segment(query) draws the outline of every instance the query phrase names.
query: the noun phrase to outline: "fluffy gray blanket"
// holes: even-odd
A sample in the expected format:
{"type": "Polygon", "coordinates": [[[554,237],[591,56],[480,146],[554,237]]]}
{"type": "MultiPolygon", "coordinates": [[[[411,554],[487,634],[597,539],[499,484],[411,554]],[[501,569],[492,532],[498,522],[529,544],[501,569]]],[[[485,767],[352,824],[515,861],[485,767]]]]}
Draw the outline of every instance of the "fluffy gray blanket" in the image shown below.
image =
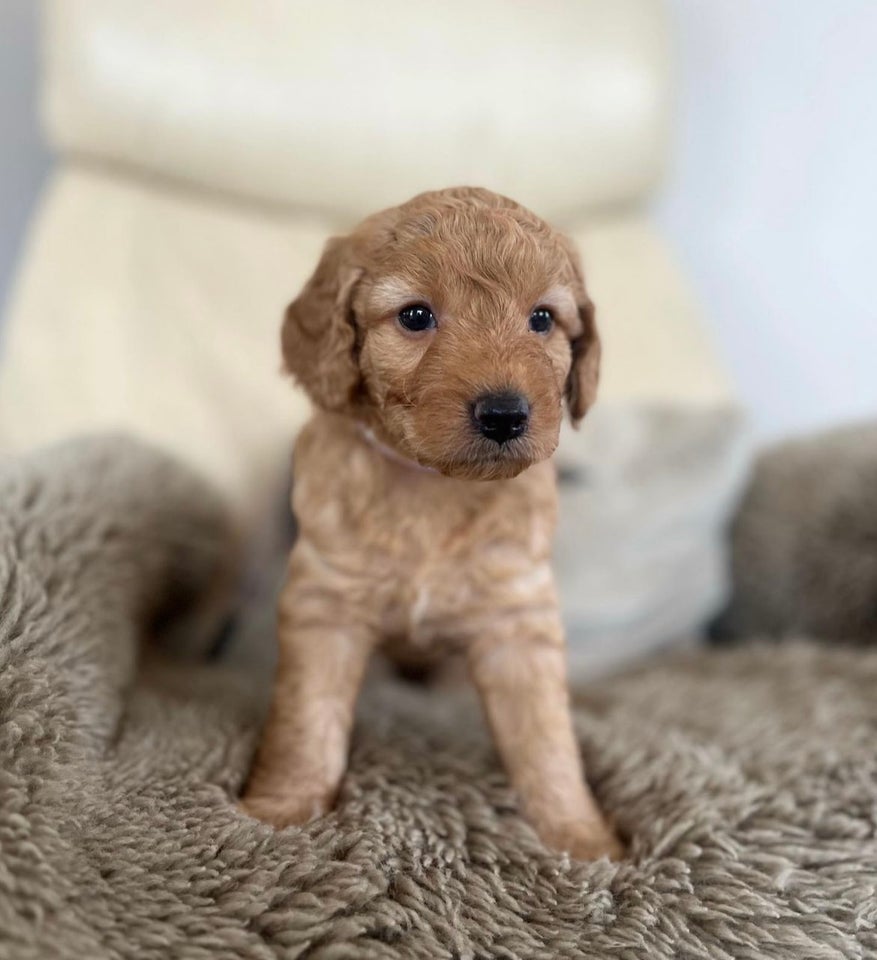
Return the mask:
{"type": "Polygon", "coordinates": [[[790,440],[767,450],[759,457],[731,530],[733,590],[728,607],[717,623],[714,634],[720,639],[738,639],[755,634],[778,637],[796,633],[860,643],[877,643],[877,420],[790,440]]]}
{"type": "Polygon", "coordinates": [[[576,717],[585,760],[598,795],[631,841],[628,860],[578,864],[544,849],[520,816],[474,705],[464,694],[416,689],[380,677],[371,685],[360,712],[348,776],[336,812],[304,828],[276,832],[239,814],[233,801],[245,775],[265,694],[262,682],[200,662],[153,663],[137,649],[212,583],[225,549],[221,509],[202,483],[154,452],[120,439],[76,443],[0,469],[0,952],[3,958],[417,958],[861,958],[877,956],[877,699],[877,655],[796,645],[693,655],[659,662],[580,692],[576,717]]]}

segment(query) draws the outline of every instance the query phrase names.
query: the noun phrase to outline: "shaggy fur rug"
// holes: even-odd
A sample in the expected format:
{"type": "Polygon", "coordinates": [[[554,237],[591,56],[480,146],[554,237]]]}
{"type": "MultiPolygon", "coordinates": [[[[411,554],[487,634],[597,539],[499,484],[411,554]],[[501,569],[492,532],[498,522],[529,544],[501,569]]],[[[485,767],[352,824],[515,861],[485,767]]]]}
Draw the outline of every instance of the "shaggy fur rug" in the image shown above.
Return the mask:
{"type": "Polygon", "coordinates": [[[586,765],[598,795],[630,842],[624,862],[577,863],[544,849],[520,817],[474,704],[465,692],[419,689],[376,676],[363,699],[348,774],[336,812],[305,827],[276,832],[239,814],[233,801],[246,773],[266,692],[261,677],[195,661],[160,662],[138,653],[144,639],[172,622],[184,636],[187,604],[208,588],[221,566],[225,540],[221,508],[199,481],[154,452],[122,439],[79,442],[0,467],[0,958],[39,958],[420,958],[864,958],[877,956],[877,697],[877,654],[792,644],[667,658],[578,692],[576,721],[586,765]]]}

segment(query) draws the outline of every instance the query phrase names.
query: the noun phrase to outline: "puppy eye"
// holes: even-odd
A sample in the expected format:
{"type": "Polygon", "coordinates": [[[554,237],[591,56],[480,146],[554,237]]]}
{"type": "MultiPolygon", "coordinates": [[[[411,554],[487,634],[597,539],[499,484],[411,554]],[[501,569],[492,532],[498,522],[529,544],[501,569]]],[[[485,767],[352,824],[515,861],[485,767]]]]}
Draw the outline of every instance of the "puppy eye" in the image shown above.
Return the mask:
{"type": "Polygon", "coordinates": [[[529,327],[531,331],[542,334],[548,333],[553,328],[554,319],[552,311],[547,308],[537,308],[531,314],[529,320],[529,327]]]}
{"type": "Polygon", "coordinates": [[[398,320],[401,326],[407,330],[414,332],[419,332],[434,328],[436,325],[436,320],[431,310],[423,304],[417,304],[405,308],[398,314],[398,320]]]}

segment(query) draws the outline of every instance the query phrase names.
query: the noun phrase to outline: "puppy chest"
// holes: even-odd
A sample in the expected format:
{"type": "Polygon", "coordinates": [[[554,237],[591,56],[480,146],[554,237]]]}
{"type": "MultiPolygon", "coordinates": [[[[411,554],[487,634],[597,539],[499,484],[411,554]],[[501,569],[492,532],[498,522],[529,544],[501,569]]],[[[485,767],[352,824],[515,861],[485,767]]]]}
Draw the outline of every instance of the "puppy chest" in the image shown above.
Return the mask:
{"type": "Polygon", "coordinates": [[[458,648],[462,641],[462,625],[472,604],[472,590],[465,578],[447,569],[420,570],[399,576],[395,589],[389,596],[381,621],[382,642],[391,654],[403,659],[411,655],[440,655],[458,648]]]}

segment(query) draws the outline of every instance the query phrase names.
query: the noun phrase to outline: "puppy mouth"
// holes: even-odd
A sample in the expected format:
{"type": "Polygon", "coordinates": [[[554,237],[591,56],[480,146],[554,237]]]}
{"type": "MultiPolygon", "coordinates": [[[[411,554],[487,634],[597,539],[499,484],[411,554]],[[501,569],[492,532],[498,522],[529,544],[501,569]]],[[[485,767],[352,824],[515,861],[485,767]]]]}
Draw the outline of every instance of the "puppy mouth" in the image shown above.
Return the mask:
{"type": "Polygon", "coordinates": [[[500,444],[481,437],[474,437],[453,455],[442,458],[433,465],[440,471],[448,476],[472,479],[497,479],[514,477],[541,459],[530,440],[524,437],[511,439],[500,444]]]}
{"type": "Polygon", "coordinates": [[[478,437],[474,439],[464,459],[469,463],[487,462],[532,461],[535,455],[530,440],[523,436],[519,438],[513,438],[499,443],[478,437]]]}

